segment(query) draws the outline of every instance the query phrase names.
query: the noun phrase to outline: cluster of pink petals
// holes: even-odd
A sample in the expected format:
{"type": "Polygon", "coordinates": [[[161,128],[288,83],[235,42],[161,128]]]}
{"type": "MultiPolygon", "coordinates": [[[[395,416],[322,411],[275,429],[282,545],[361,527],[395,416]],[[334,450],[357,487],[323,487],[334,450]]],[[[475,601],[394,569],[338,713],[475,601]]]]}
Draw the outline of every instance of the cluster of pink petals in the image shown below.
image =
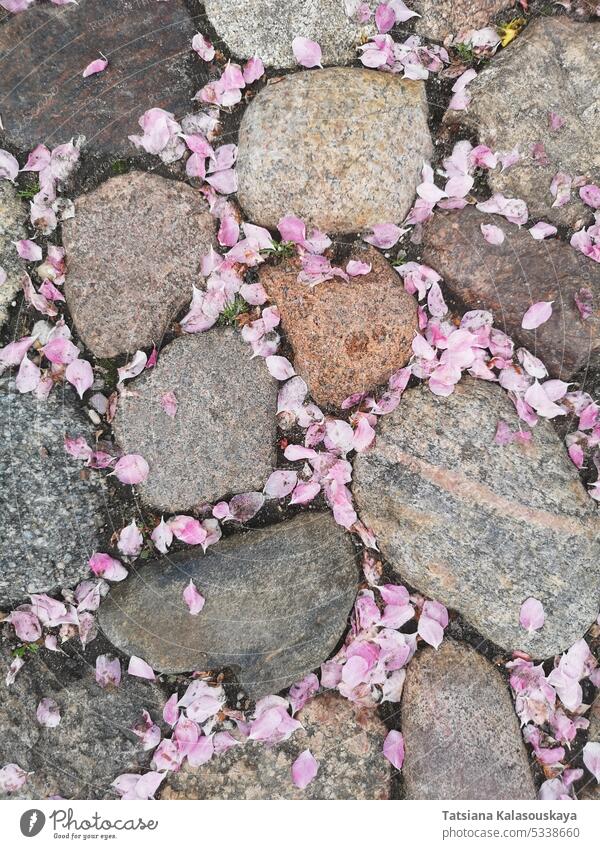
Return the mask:
{"type": "Polygon", "coordinates": [[[211,104],[221,107],[233,107],[242,100],[242,90],[256,81],[264,74],[264,66],[262,60],[255,55],[247,61],[243,68],[236,63],[228,62],[219,79],[209,82],[195,95],[195,99],[207,104],[211,104]]]}
{"type": "Polygon", "coordinates": [[[583,228],[572,235],[570,243],[574,248],[596,262],[600,262],[600,212],[596,212],[594,216],[595,220],[594,224],[587,228],[583,228]]]}
{"type": "Polygon", "coordinates": [[[450,61],[446,48],[436,45],[425,45],[418,36],[414,35],[409,37],[402,43],[395,42],[388,33],[379,33],[358,48],[361,53],[360,60],[365,67],[377,69],[384,71],[403,74],[404,78],[416,80],[428,78],[430,73],[438,73],[450,61]]]}
{"type": "MultiPolygon", "coordinates": [[[[80,140],[72,140],[51,150],[41,143],[30,152],[26,163],[20,171],[25,172],[37,172],[40,186],[39,192],[35,194],[30,203],[30,220],[34,227],[44,235],[48,235],[56,229],[58,222],[74,216],[74,208],[72,202],[57,196],[57,191],[64,187],[72,173],[78,165],[80,156],[80,140]]],[[[0,177],[2,159],[0,150],[0,177]]]]}
{"type": "Polygon", "coordinates": [[[578,419],[578,425],[577,430],[567,435],[566,440],[569,456],[577,468],[581,469],[584,463],[586,452],[590,453],[598,474],[598,478],[595,483],[591,484],[590,495],[596,500],[600,501],[600,452],[598,448],[600,444],[600,408],[587,392],[578,391],[565,394],[564,403],[567,412],[574,414],[578,419]]]}
{"type": "MultiPolygon", "coordinates": [[[[9,763],[0,768],[0,791],[4,793],[12,793],[18,791],[26,783],[28,774],[20,767],[17,764],[9,763]]],[[[3,0],[3,4],[8,0],[3,0]]]]}

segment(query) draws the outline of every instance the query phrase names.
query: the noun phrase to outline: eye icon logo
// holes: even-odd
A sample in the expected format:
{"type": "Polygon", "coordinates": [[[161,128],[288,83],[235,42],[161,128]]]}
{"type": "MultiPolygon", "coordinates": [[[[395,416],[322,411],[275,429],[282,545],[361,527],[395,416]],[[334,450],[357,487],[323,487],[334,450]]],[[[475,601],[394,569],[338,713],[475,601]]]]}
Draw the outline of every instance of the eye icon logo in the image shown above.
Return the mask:
{"type": "Polygon", "coordinates": [[[23,835],[29,837],[33,837],[39,834],[45,825],[45,815],[40,809],[31,809],[23,813],[20,820],[20,828],[23,835]]]}

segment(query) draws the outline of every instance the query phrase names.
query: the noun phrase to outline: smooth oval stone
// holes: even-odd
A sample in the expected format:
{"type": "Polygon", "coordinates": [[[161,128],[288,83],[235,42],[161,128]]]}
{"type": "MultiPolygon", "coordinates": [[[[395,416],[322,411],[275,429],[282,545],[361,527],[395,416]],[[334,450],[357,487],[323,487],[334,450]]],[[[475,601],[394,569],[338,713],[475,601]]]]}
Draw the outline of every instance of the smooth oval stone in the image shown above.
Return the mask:
{"type": "Polygon", "coordinates": [[[446,638],[437,651],[426,649],[418,654],[408,666],[401,704],[402,723],[406,752],[403,771],[407,799],[535,799],[536,795],[527,755],[508,688],[498,671],[472,648],[446,638]]]}
{"type": "Polygon", "coordinates": [[[87,560],[98,547],[99,531],[106,521],[105,505],[106,491],[98,472],[88,470],[83,476],[81,465],[65,453],[64,436],[83,436],[93,445],[94,429],[81,413],[71,387],[55,388],[47,399],[39,401],[31,394],[21,395],[6,377],[0,381],[0,514],[2,518],[0,537],[0,605],[22,600],[31,592],[48,592],[71,585],[89,575],[87,560]]]}
{"type": "Polygon", "coordinates": [[[526,229],[509,223],[505,219],[480,213],[472,207],[449,214],[436,214],[423,232],[422,260],[442,275],[444,287],[469,310],[484,309],[492,311],[496,326],[543,361],[552,376],[568,380],[584,366],[598,364],[600,357],[600,265],[558,239],[534,240],[526,229]],[[521,326],[524,313],[538,301],[553,301],[552,317],[535,330],[524,330],[521,326]],[[590,289],[593,296],[593,314],[584,322],[575,303],[575,296],[582,287],[590,289]],[[492,223],[505,231],[505,241],[500,245],[491,245],[483,237],[480,226],[492,223]]]}
{"type": "MultiPolygon", "coordinates": [[[[298,64],[292,50],[292,41],[298,35],[317,42],[322,50],[324,64],[342,65],[351,62],[357,57],[356,45],[376,30],[372,22],[360,25],[345,13],[344,3],[339,0],[295,0],[283,3],[276,0],[208,0],[204,3],[208,19],[236,57],[247,58],[257,54],[268,67],[291,68],[298,64]]],[[[371,0],[371,7],[378,5],[371,0]]]]}
{"type": "Polygon", "coordinates": [[[589,497],[550,422],[543,420],[533,429],[532,444],[500,446],[493,442],[499,418],[516,430],[519,423],[508,396],[495,384],[464,378],[447,399],[434,395],[424,386],[408,391],[396,411],[382,419],[374,449],[355,458],[353,490],[361,520],[375,532],[383,554],[403,578],[423,593],[460,612],[482,635],[508,651],[519,649],[541,659],[563,652],[581,637],[597,616],[600,587],[600,523],[594,502],[589,497]],[[546,621],[542,629],[529,635],[519,624],[520,605],[531,596],[544,605],[546,621]]]}
{"type": "Polygon", "coordinates": [[[67,256],[66,299],[81,338],[96,357],[110,357],[159,343],[169,324],[183,307],[191,301],[193,285],[201,286],[200,266],[202,257],[212,246],[215,228],[214,221],[199,193],[188,185],[143,172],[132,172],[108,180],[95,190],[75,200],[76,216],[63,224],[63,240],[67,256]]]}
{"type": "Polygon", "coordinates": [[[100,624],[107,637],[126,653],[140,656],[160,672],[177,672],[231,667],[248,694],[255,698],[274,693],[302,678],[327,658],[343,635],[358,586],[358,573],[352,541],[328,514],[310,513],[278,525],[234,535],[202,555],[178,554],[149,563],[112,590],[101,605],[100,624]],[[193,617],[181,595],[191,579],[207,601],[200,614],[193,617]]]}
{"type": "Polygon", "coordinates": [[[16,188],[7,181],[1,179],[0,184],[0,267],[6,274],[6,281],[0,285],[0,329],[5,323],[10,305],[20,288],[22,277],[26,269],[23,260],[19,257],[15,248],[14,242],[28,237],[24,224],[27,214],[25,205],[18,196],[16,188]]]}
{"type": "Polygon", "coordinates": [[[5,130],[0,133],[9,143],[26,151],[41,143],[54,147],[82,133],[86,138],[85,150],[108,157],[133,155],[137,152],[127,135],[139,132],[138,119],[148,108],[159,107],[180,115],[190,110],[190,100],[208,76],[202,62],[196,61],[188,47],[197,29],[183,0],[160,2],[141,0],[80,0],[64,5],[36,4],[24,14],[7,15],[0,28],[0,63],[2,79],[2,113],[5,130]],[[89,63],[99,57],[100,50],[109,58],[109,66],[101,73],[83,79],[83,71],[89,63]]]}
{"type": "Polygon", "coordinates": [[[395,75],[369,70],[334,68],[289,75],[263,89],[252,102],[245,113],[240,126],[237,172],[239,181],[238,198],[249,219],[258,224],[274,228],[281,217],[291,213],[329,233],[358,231],[380,222],[402,220],[412,204],[423,161],[431,156],[432,146],[427,121],[427,103],[422,82],[404,80],[395,75]]]}
{"type": "Polygon", "coordinates": [[[275,746],[246,741],[196,770],[186,765],[180,771],[170,773],[161,788],[160,799],[228,799],[235,800],[256,799],[335,800],[339,799],[368,800],[390,799],[391,768],[381,753],[387,729],[374,710],[361,708],[332,692],[325,692],[309,701],[296,717],[304,725],[286,741],[275,746]],[[291,778],[291,766],[300,753],[308,748],[319,763],[318,774],[304,790],[295,787],[291,778]]]}
{"type": "Polygon", "coordinates": [[[251,359],[251,350],[235,329],[216,328],[206,332],[179,338],[161,350],[157,365],[128,384],[128,391],[121,397],[114,423],[115,437],[125,453],[139,453],[147,460],[150,469],[147,481],[140,486],[142,500],[160,510],[174,512],[205,505],[231,493],[261,490],[275,463],[276,414],[276,385],[261,359],[251,359]],[[168,415],[160,402],[167,393],[173,393],[178,403],[175,416],[168,415]]]}
{"type": "Polygon", "coordinates": [[[542,17],[533,21],[522,34],[481,71],[469,87],[472,100],[467,111],[447,112],[445,122],[458,122],[478,135],[479,141],[497,151],[509,151],[518,146],[522,160],[504,171],[499,168],[487,172],[492,191],[526,200],[532,219],[573,226],[582,215],[590,219],[593,211],[580,201],[577,188],[571,192],[572,202],[556,208],[549,187],[557,171],[573,176],[586,175],[589,183],[600,180],[600,150],[597,140],[600,135],[600,111],[597,94],[600,83],[600,22],[580,23],[561,17],[542,17]],[[542,142],[548,163],[541,164],[532,157],[532,146],[542,142]],[[549,112],[555,112],[565,120],[565,125],[555,132],[549,128],[549,112]]]}
{"type": "Polygon", "coordinates": [[[283,328],[294,351],[294,367],[307,382],[312,396],[318,404],[332,404],[338,406],[352,393],[367,391],[386,381],[390,374],[407,363],[412,353],[411,343],[418,329],[416,300],[405,291],[397,273],[377,250],[368,248],[353,251],[352,258],[370,264],[373,268],[368,274],[352,278],[347,282],[336,278],[312,287],[298,281],[299,263],[295,261],[261,266],[260,281],[280,310],[283,328]]]}
{"type": "Polygon", "coordinates": [[[511,7],[511,0],[415,0],[409,7],[420,14],[420,18],[416,19],[415,31],[429,39],[442,41],[449,35],[454,35],[487,26],[498,12],[511,7]]]}

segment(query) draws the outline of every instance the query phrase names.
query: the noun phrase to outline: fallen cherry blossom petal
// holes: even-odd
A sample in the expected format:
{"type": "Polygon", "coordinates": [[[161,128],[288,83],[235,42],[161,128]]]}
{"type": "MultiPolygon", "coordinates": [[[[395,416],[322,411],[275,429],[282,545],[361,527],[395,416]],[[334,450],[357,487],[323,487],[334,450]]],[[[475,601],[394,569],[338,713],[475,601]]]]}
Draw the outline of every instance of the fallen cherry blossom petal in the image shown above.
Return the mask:
{"type": "Polygon", "coordinates": [[[121,483],[132,485],[142,483],[147,479],[149,472],[149,467],[147,462],[141,455],[135,454],[128,454],[120,458],[116,464],[113,472],[121,483]]]}
{"type": "Polygon", "coordinates": [[[480,224],[480,228],[484,238],[487,242],[493,245],[499,245],[503,243],[505,239],[505,234],[503,230],[495,225],[480,224]]]}
{"type": "Polygon", "coordinates": [[[95,678],[100,687],[105,688],[109,686],[116,687],[120,685],[122,675],[120,661],[116,658],[112,658],[108,655],[99,655],[96,659],[95,674],[95,678]]]}
{"type": "Polygon", "coordinates": [[[266,483],[263,491],[266,498],[283,498],[290,494],[296,485],[297,481],[297,474],[295,471],[281,470],[275,470],[269,477],[266,483]]]}
{"type": "Polygon", "coordinates": [[[321,67],[322,56],[322,52],[318,43],[305,37],[297,36],[292,40],[292,50],[297,62],[305,68],[321,67]]]}
{"type": "Polygon", "coordinates": [[[130,557],[137,557],[141,550],[143,545],[143,536],[137,527],[135,519],[132,522],[121,530],[119,536],[117,543],[117,547],[122,555],[130,557]]]}
{"type": "Polygon", "coordinates": [[[118,379],[118,385],[121,385],[124,381],[137,376],[143,371],[147,364],[148,359],[146,354],[142,351],[138,350],[132,359],[122,367],[117,369],[118,379]]]}
{"type": "Polygon", "coordinates": [[[521,606],[519,620],[520,625],[531,634],[542,628],[545,620],[545,616],[542,603],[534,597],[529,597],[521,606]]]}
{"type": "Polygon", "coordinates": [[[295,375],[296,373],[292,365],[287,358],[282,356],[273,355],[266,357],[265,362],[268,370],[271,375],[278,380],[283,381],[287,380],[295,375]]]}
{"type": "Polygon", "coordinates": [[[600,187],[593,184],[588,184],[580,188],[579,193],[582,200],[589,206],[594,209],[600,209],[600,187]]]}
{"type": "Polygon", "coordinates": [[[542,221],[541,221],[529,229],[531,236],[536,240],[542,240],[556,234],[558,229],[554,226],[542,221]]]}
{"type": "Polygon", "coordinates": [[[19,165],[16,158],[6,150],[0,149],[0,179],[5,179],[14,182],[19,172],[19,165]]]}
{"type": "Polygon", "coordinates": [[[74,386],[80,398],[82,398],[84,393],[92,386],[94,379],[93,371],[90,364],[87,360],[77,359],[68,364],[65,373],[66,380],[74,386]]]}
{"type": "Polygon", "coordinates": [[[350,260],[347,264],[346,269],[347,275],[354,277],[359,276],[363,276],[369,274],[372,269],[371,263],[367,263],[360,261],[354,260],[350,260]]]}
{"type": "Polygon", "coordinates": [[[128,576],[128,572],[121,562],[107,554],[96,552],[88,559],[88,565],[93,574],[106,580],[117,582],[123,580],[128,576]]]}
{"type": "Polygon", "coordinates": [[[173,537],[173,533],[169,525],[164,521],[164,517],[161,517],[161,522],[153,529],[151,536],[152,541],[159,552],[165,554],[168,550],[172,543],[173,537]]]}
{"type": "Polygon", "coordinates": [[[21,788],[26,783],[28,774],[20,767],[16,764],[10,763],[3,766],[0,770],[0,791],[8,793],[15,792],[21,788]]]}
{"type": "Polygon", "coordinates": [[[185,588],[183,592],[183,598],[188,606],[191,615],[198,615],[203,609],[205,602],[205,598],[197,589],[191,579],[189,583],[185,588]]]}
{"type": "Polygon", "coordinates": [[[527,310],[522,319],[521,326],[523,329],[530,330],[535,329],[548,321],[552,314],[552,307],[553,301],[541,301],[534,304],[527,310]]]}
{"type": "Polygon", "coordinates": [[[108,65],[108,59],[104,58],[100,58],[93,61],[88,64],[84,70],[82,76],[86,78],[92,75],[100,73],[105,70],[108,65]]]}
{"type": "Polygon", "coordinates": [[[319,764],[308,748],[298,756],[292,765],[291,770],[292,779],[295,786],[301,789],[305,789],[314,779],[318,772],[319,764]]]}
{"type": "Polygon", "coordinates": [[[192,38],[192,49],[205,61],[209,62],[213,60],[215,56],[215,49],[209,39],[199,32],[192,38]]]}
{"type": "Polygon", "coordinates": [[[148,680],[155,680],[155,674],[151,667],[142,659],[134,655],[130,657],[128,668],[128,674],[148,680]]]}
{"type": "Polygon", "coordinates": [[[403,765],[405,752],[404,747],[404,738],[400,731],[391,730],[386,737],[383,746],[383,753],[385,757],[397,770],[401,770],[403,765]]]}
{"type": "Polygon", "coordinates": [[[23,239],[14,243],[16,247],[18,255],[25,260],[33,262],[39,262],[42,258],[42,248],[33,241],[28,239],[23,239]]]}
{"type": "Polygon", "coordinates": [[[178,402],[176,397],[173,392],[168,392],[161,396],[160,402],[161,406],[164,411],[169,417],[174,418],[177,412],[178,402]]]}
{"type": "Polygon", "coordinates": [[[61,718],[59,706],[53,699],[45,698],[39,702],[36,712],[36,717],[39,724],[47,728],[53,728],[59,725],[61,718]]]}
{"type": "Polygon", "coordinates": [[[13,625],[17,638],[23,642],[32,643],[36,641],[41,637],[42,633],[41,625],[37,616],[31,612],[17,609],[9,614],[6,621],[13,625]]]}
{"type": "Polygon", "coordinates": [[[587,742],[583,748],[583,760],[584,764],[588,770],[595,778],[597,783],[600,784],[600,742],[587,742]]]}

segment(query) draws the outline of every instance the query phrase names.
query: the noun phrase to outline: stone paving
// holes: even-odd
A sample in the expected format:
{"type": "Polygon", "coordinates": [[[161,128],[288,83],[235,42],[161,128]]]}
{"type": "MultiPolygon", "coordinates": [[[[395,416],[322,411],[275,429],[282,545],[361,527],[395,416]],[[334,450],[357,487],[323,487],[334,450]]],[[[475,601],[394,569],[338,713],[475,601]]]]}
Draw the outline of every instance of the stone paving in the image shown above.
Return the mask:
{"type": "MultiPolygon", "coordinates": [[[[556,397],[600,383],[600,273],[594,259],[568,245],[573,229],[592,225],[593,204],[580,202],[579,187],[599,180],[598,22],[563,14],[535,17],[509,46],[465,59],[450,37],[512,19],[507,0],[414,1],[416,16],[389,28],[397,44],[414,33],[446,45],[453,62],[440,79],[455,80],[472,60],[477,68],[466,110],[450,110],[443,83],[433,98],[421,64],[412,79],[361,65],[358,57],[378,28],[334,0],[282,4],[266,0],[147,3],[82,0],[76,5],[40,5],[0,19],[1,145],[24,161],[30,149],[84,136],[81,169],[68,183],[75,211],[48,240],[67,249],[63,299],[21,259],[14,243],[40,237],[27,221],[32,174],[0,181],[1,346],[0,558],[0,798],[114,798],[118,774],[161,772],[161,788],[148,795],[166,799],[535,799],[543,779],[529,729],[570,747],[564,765],[578,764],[585,741],[600,741],[598,694],[600,564],[598,507],[590,496],[599,425],[578,423],[582,400],[566,426],[540,415],[529,440],[514,409],[515,387],[466,375],[446,394],[418,384],[405,370],[430,356],[414,348],[430,308],[429,340],[457,328],[466,310],[474,327],[483,309],[493,311],[496,326],[545,363],[556,397]],[[216,161],[237,143],[237,191],[216,190],[182,161],[160,162],[128,141],[145,109],[164,108],[193,131],[192,145],[213,121],[212,104],[193,102],[194,93],[232,62],[261,57],[268,73],[221,110],[222,130],[208,133],[216,161]],[[478,169],[473,186],[423,223],[416,213],[453,142],[466,136],[499,152],[520,148],[521,160],[509,168],[478,169]],[[560,653],[592,651],[582,665],[585,704],[573,704],[558,684],[557,714],[572,735],[562,740],[539,692],[530,700],[502,670],[522,660],[531,679],[562,673],[560,653]],[[58,309],[74,335],[67,356],[95,367],[89,386],[68,380],[68,361],[44,361],[44,348],[58,309]],[[525,227],[474,209],[488,189],[527,201],[531,220],[525,227]],[[52,392],[27,392],[9,344],[32,332],[26,363],[43,370],[52,392]],[[191,311],[227,295],[202,333],[188,333],[182,316],[194,291],[191,311]],[[406,284],[406,266],[424,263],[442,278],[426,297],[406,284]],[[323,68],[303,69],[291,47],[297,35],[320,43],[323,68]],[[318,763],[317,776],[303,788],[292,782],[294,762],[307,748],[318,763]],[[535,302],[553,302],[552,317],[535,329],[523,329],[522,316],[535,302]],[[544,627],[522,625],[522,605],[530,596],[543,604],[544,627]],[[558,171],[571,181],[571,203],[555,205],[550,186],[558,171]],[[197,29],[214,41],[216,52],[203,62],[189,48],[197,29]],[[536,242],[527,229],[540,218],[560,226],[555,238],[536,242]],[[16,764],[30,776],[14,790],[3,783],[4,764],[16,764]],[[312,285],[297,279],[311,255],[327,279],[312,285]],[[43,725],[39,705],[46,698],[57,702],[60,724],[43,725]],[[81,71],[102,50],[109,60],[107,71],[84,79],[81,71]],[[492,223],[505,232],[502,245],[485,241],[480,226],[492,223]],[[288,239],[282,219],[302,218],[303,235],[288,239]],[[201,726],[212,759],[186,738],[201,726]],[[121,679],[106,683],[98,673],[107,658],[121,679]],[[584,289],[592,302],[586,318],[574,301],[584,289]],[[236,516],[235,495],[257,507],[236,516]],[[128,479],[132,455],[148,468],[128,479]],[[513,436],[499,445],[499,421],[513,436]],[[40,634],[23,626],[39,616],[40,634]],[[125,362],[145,351],[139,369],[125,362]],[[394,658],[381,674],[380,655],[394,658]],[[394,748],[403,739],[404,763],[394,748]]],[[[598,799],[598,784],[585,773],[560,792],[598,799]]],[[[555,781],[563,774],[563,762],[543,772],[555,781]]]]}

